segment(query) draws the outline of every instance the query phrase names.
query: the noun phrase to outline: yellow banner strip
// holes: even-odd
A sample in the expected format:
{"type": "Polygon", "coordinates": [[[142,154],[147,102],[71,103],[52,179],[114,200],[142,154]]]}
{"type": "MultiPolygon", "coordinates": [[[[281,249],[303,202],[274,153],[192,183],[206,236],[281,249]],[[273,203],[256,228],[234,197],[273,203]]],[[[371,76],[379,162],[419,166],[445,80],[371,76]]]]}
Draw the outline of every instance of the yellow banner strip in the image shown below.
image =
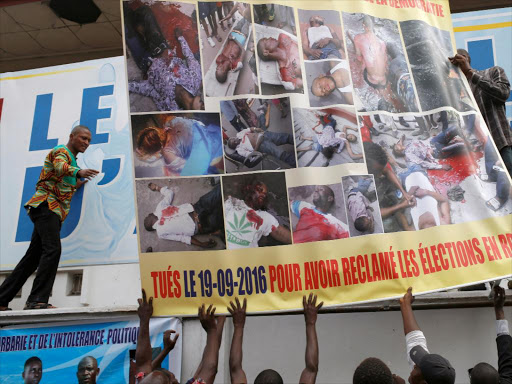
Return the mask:
{"type": "Polygon", "coordinates": [[[499,23],[488,24],[469,26],[455,27],[453,28],[454,32],[464,32],[482,30],[495,29],[499,28],[512,27],[512,22],[503,22],[499,23]]]}

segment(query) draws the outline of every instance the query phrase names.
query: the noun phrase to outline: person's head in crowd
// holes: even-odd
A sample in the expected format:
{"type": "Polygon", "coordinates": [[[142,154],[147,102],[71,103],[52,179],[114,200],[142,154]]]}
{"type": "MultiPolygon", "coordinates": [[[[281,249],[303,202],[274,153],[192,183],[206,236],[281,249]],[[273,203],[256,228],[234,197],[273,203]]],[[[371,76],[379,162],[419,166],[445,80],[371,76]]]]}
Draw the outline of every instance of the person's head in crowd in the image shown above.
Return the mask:
{"type": "Polygon", "coordinates": [[[89,146],[92,137],[89,128],[83,125],[76,125],[72,130],[69,136],[69,140],[68,141],[67,146],[70,151],[76,155],[76,154],[85,152],[89,146]]]}
{"type": "Polygon", "coordinates": [[[24,384],[37,384],[41,381],[42,375],[42,363],[41,359],[36,356],[33,356],[26,360],[24,365],[24,369],[22,373],[22,377],[24,381],[24,384]]]}
{"type": "Polygon", "coordinates": [[[425,349],[420,346],[416,346],[410,351],[410,356],[415,365],[409,376],[409,383],[414,384],[455,384],[455,371],[448,360],[437,354],[430,354],[425,349]]]}
{"type": "Polygon", "coordinates": [[[173,373],[165,369],[161,368],[157,368],[152,372],[145,377],[139,384],[180,384],[176,378],[173,373]]]}
{"type": "Polygon", "coordinates": [[[363,27],[366,33],[367,32],[373,32],[374,30],[374,24],[372,18],[368,15],[364,15],[363,20],[363,27]]]}
{"type": "Polygon", "coordinates": [[[277,371],[270,369],[266,369],[259,373],[256,378],[254,382],[254,384],[283,384],[283,380],[281,376],[277,371]]]}
{"type": "Polygon", "coordinates": [[[468,61],[469,64],[471,64],[471,58],[467,50],[459,48],[458,50],[457,48],[457,54],[464,56],[468,61]]]}
{"type": "Polygon", "coordinates": [[[353,384],[393,384],[394,382],[393,376],[388,366],[378,358],[371,357],[362,361],[359,365],[354,372],[353,379],[353,384]]]}
{"type": "Polygon", "coordinates": [[[375,175],[381,175],[388,162],[387,154],[381,146],[372,142],[363,142],[365,156],[367,161],[367,165],[369,173],[375,175]]]}
{"type": "Polygon", "coordinates": [[[86,356],[80,360],[76,373],[79,384],[96,384],[97,377],[100,371],[97,361],[94,357],[90,356],[86,356]]]}
{"type": "Polygon", "coordinates": [[[320,16],[316,15],[315,16],[311,16],[309,20],[309,23],[311,27],[319,27],[324,25],[325,23],[324,18],[320,16]]]}
{"type": "Polygon", "coordinates": [[[328,186],[321,185],[317,185],[312,195],[313,203],[315,207],[324,212],[328,212],[335,203],[335,195],[332,189],[328,186]]]}
{"type": "Polygon", "coordinates": [[[469,370],[470,380],[470,384],[500,384],[500,377],[498,371],[494,367],[487,363],[481,362],[483,363],[479,363],[469,370]]]}
{"type": "Polygon", "coordinates": [[[216,62],[217,64],[215,75],[216,78],[219,83],[225,83],[227,79],[228,74],[231,68],[231,64],[229,60],[225,55],[221,53],[217,58],[216,62]]]}
{"type": "Polygon", "coordinates": [[[313,81],[311,87],[311,93],[318,97],[324,97],[329,95],[335,91],[336,87],[336,83],[334,78],[330,75],[318,75],[313,81]]]}
{"type": "Polygon", "coordinates": [[[274,38],[261,38],[257,44],[257,49],[258,55],[262,61],[274,61],[278,59],[275,54],[275,52],[278,48],[279,42],[274,38]]]}
{"type": "Polygon", "coordinates": [[[256,210],[266,209],[265,208],[267,201],[268,189],[265,183],[259,181],[255,181],[242,187],[242,192],[244,199],[245,203],[250,207],[256,210]]]}

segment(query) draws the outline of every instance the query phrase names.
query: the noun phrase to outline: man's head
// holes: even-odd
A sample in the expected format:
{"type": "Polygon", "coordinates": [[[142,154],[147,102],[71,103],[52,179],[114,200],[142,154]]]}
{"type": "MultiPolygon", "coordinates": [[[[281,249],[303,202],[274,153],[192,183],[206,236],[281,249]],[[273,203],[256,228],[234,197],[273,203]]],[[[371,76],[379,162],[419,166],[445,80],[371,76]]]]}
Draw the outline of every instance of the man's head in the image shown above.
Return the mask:
{"type": "Polygon", "coordinates": [[[26,360],[24,365],[24,369],[22,373],[22,377],[25,384],[38,384],[42,377],[42,362],[39,357],[33,356],[26,360]]]}
{"type": "Polygon", "coordinates": [[[277,40],[273,38],[263,38],[258,41],[257,46],[258,56],[259,54],[260,59],[264,61],[275,60],[275,59],[272,54],[278,48],[278,44],[279,44],[277,40]]]}
{"type": "Polygon", "coordinates": [[[350,142],[356,142],[357,140],[357,136],[353,134],[347,134],[346,139],[350,142]]]}
{"type": "Polygon", "coordinates": [[[259,373],[254,382],[254,384],[283,384],[283,380],[279,373],[274,370],[270,369],[267,369],[259,373]]]}
{"type": "Polygon", "coordinates": [[[158,368],[145,377],[139,384],[179,384],[173,373],[167,370],[160,368],[158,368]]]}
{"type": "Polygon", "coordinates": [[[323,17],[316,15],[318,16],[311,16],[309,20],[310,26],[313,27],[318,27],[324,25],[325,22],[323,17]]]}
{"type": "Polygon", "coordinates": [[[469,370],[470,378],[470,384],[500,384],[500,379],[498,371],[490,365],[482,362],[483,363],[479,363],[469,370]]]}
{"type": "Polygon", "coordinates": [[[153,231],[155,230],[153,226],[158,221],[158,217],[155,214],[151,213],[149,214],[148,214],[144,220],[144,228],[148,231],[153,231]]]}
{"type": "Polygon", "coordinates": [[[240,144],[241,140],[235,137],[232,137],[228,139],[227,144],[230,149],[235,150],[239,144],[240,144]]]}
{"type": "Polygon", "coordinates": [[[393,377],[391,372],[388,366],[383,362],[379,359],[371,357],[364,360],[356,369],[353,376],[353,384],[393,384],[393,377]]]}
{"type": "Polygon", "coordinates": [[[357,231],[364,233],[373,233],[374,231],[374,222],[373,217],[361,216],[354,221],[354,226],[357,231]]]}
{"type": "Polygon", "coordinates": [[[320,75],[314,79],[311,86],[311,90],[312,94],[318,97],[323,97],[327,96],[333,92],[336,88],[336,83],[333,77],[329,75],[320,75]]]}
{"type": "Polygon", "coordinates": [[[363,18],[363,27],[366,33],[367,32],[373,32],[374,28],[373,20],[372,19],[369,15],[365,15],[363,18]]]}
{"type": "Polygon", "coordinates": [[[266,205],[268,192],[268,188],[262,181],[257,181],[250,184],[244,186],[242,190],[244,198],[245,203],[250,207],[256,210],[264,209],[266,205]]]}
{"type": "Polygon", "coordinates": [[[80,360],[77,371],[78,384],[96,384],[97,375],[99,374],[100,370],[97,364],[97,360],[91,356],[87,356],[80,360]]]}
{"type": "Polygon", "coordinates": [[[313,200],[313,204],[319,209],[325,212],[329,211],[335,202],[335,196],[333,191],[330,187],[322,185],[316,186],[312,196],[313,200]]]}
{"type": "Polygon", "coordinates": [[[463,49],[459,49],[461,48],[457,49],[457,54],[461,55],[465,57],[466,57],[470,65],[471,63],[471,58],[467,50],[463,49]]]}
{"type": "Polygon", "coordinates": [[[405,145],[403,145],[401,141],[400,141],[392,145],[392,150],[393,154],[397,157],[404,157],[405,155],[405,149],[406,149],[405,145]]]}
{"type": "Polygon", "coordinates": [[[430,353],[420,346],[417,346],[411,349],[410,356],[411,359],[415,364],[409,378],[409,383],[414,384],[455,384],[455,371],[447,359],[439,355],[430,353]]]}
{"type": "Polygon", "coordinates": [[[215,74],[216,78],[219,83],[225,83],[227,79],[228,74],[231,68],[231,66],[230,62],[226,56],[222,54],[220,54],[217,59],[217,66],[215,74]]]}
{"type": "Polygon", "coordinates": [[[370,174],[379,175],[382,173],[388,162],[387,155],[383,148],[379,145],[372,142],[363,142],[364,151],[367,163],[368,170],[370,174]]]}
{"type": "Polygon", "coordinates": [[[70,134],[67,146],[70,151],[76,155],[76,154],[85,152],[89,145],[92,137],[89,129],[85,126],[81,125],[77,125],[77,126],[73,128],[70,134]]]}
{"type": "Polygon", "coordinates": [[[432,227],[435,227],[437,224],[434,215],[430,212],[425,212],[419,217],[418,222],[418,229],[424,229],[432,227]]]}

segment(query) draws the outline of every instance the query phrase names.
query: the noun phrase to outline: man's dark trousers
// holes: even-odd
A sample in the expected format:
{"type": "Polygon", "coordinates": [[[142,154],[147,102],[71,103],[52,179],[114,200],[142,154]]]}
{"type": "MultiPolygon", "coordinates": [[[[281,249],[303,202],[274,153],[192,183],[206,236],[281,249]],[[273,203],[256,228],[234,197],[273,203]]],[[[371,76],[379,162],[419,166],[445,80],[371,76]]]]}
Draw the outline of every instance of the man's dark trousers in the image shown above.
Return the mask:
{"type": "Polygon", "coordinates": [[[61,222],[59,216],[50,210],[47,203],[43,202],[36,208],[30,208],[29,212],[29,216],[34,224],[34,228],[31,239],[30,245],[25,255],[0,287],[0,306],[7,306],[24,284],[30,275],[37,269],[37,273],[33,284],[31,293],[27,300],[29,302],[47,303],[53,286],[61,254],[61,245],[60,236],[61,222]]]}

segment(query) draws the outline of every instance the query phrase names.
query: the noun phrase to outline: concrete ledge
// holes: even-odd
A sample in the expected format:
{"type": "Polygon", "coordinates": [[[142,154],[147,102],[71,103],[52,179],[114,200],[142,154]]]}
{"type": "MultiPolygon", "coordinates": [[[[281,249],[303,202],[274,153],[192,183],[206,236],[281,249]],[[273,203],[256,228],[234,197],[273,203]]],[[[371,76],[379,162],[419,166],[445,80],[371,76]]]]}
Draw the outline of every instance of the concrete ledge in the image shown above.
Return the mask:
{"type": "MultiPolygon", "coordinates": [[[[0,313],[0,327],[15,325],[25,325],[43,323],[51,323],[87,320],[106,320],[110,321],[127,316],[136,316],[137,305],[129,306],[103,307],[59,308],[55,309],[41,310],[8,311],[0,313]]],[[[494,302],[488,298],[490,291],[460,291],[443,292],[427,294],[416,297],[413,306],[415,310],[460,308],[492,307],[494,302]]],[[[365,312],[394,311],[400,310],[398,299],[380,301],[371,303],[351,305],[322,309],[320,313],[342,313],[365,312]]],[[[294,315],[302,311],[288,312],[287,313],[251,314],[248,316],[267,316],[294,315]]],[[[506,306],[512,306],[512,290],[506,290],[506,306]]]]}

